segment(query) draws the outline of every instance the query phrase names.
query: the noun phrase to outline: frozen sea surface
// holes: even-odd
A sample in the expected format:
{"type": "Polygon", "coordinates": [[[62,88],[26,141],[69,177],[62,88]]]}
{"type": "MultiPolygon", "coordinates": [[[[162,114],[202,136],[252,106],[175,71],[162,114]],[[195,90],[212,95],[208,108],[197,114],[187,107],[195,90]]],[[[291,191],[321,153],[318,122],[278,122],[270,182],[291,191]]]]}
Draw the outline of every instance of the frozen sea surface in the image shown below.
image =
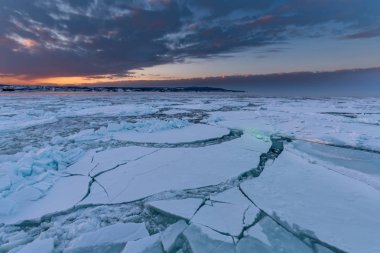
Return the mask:
{"type": "Polygon", "coordinates": [[[185,253],[232,252],[339,253],[343,252],[364,253],[380,252],[380,105],[377,98],[260,98],[245,94],[171,93],[52,93],[30,93],[0,94],[0,252],[72,252],[185,253]]]}

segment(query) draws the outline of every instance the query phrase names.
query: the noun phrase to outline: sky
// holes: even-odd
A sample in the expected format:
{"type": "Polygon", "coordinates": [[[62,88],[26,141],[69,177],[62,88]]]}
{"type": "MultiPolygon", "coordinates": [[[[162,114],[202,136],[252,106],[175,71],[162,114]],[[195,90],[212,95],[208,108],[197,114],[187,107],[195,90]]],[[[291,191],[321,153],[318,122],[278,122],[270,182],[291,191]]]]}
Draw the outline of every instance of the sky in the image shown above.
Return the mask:
{"type": "Polygon", "coordinates": [[[297,72],[334,72],[338,70],[372,69],[380,67],[380,0],[375,0],[0,0],[0,83],[29,84],[55,84],[59,85],[115,83],[145,80],[208,79],[212,77],[246,76],[297,72]]]}

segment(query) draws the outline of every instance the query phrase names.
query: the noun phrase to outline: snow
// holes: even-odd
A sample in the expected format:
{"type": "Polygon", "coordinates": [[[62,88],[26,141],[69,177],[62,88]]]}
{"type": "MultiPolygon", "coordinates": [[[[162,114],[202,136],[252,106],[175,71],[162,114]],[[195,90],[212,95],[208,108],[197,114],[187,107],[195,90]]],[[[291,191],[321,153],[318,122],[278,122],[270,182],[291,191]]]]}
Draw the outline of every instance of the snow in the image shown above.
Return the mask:
{"type": "Polygon", "coordinates": [[[202,199],[192,198],[186,198],[188,199],[172,200],[165,200],[149,202],[147,206],[165,214],[169,214],[173,216],[179,217],[188,220],[190,220],[193,216],[202,203],[203,201],[202,199]]]}

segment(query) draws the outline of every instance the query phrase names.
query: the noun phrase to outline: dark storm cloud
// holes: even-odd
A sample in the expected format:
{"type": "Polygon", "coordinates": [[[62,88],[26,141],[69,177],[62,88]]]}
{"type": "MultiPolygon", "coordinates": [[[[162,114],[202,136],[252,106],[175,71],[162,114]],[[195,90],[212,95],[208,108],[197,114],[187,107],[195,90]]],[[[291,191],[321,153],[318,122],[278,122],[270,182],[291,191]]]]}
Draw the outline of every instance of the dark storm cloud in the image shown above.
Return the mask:
{"type": "Polygon", "coordinates": [[[378,31],[380,7],[380,1],[373,0],[243,0],[114,0],[2,0],[0,11],[0,74],[14,74],[32,77],[65,76],[74,76],[79,75],[101,77],[108,74],[111,79],[128,75],[131,70],[160,64],[180,61],[187,57],[205,58],[236,51],[249,47],[257,47],[284,43],[298,37],[314,37],[327,36],[339,38],[366,38],[380,35],[378,31]]]}

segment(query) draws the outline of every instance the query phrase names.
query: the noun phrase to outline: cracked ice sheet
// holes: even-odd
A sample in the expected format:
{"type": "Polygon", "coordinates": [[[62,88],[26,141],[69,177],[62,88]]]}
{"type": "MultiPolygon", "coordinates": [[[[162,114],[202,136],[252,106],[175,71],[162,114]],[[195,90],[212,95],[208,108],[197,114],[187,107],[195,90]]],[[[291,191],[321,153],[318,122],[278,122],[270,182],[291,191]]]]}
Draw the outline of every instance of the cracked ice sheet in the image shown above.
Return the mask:
{"type": "MultiPolygon", "coordinates": [[[[267,167],[260,176],[242,184],[243,191],[262,209],[271,215],[275,215],[284,222],[312,231],[318,239],[335,246],[345,251],[363,253],[380,252],[380,222],[378,215],[380,208],[380,195],[378,190],[358,180],[346,176],[319,164],[317,160],[312,163],[306,158],[301,157],[289,144],[272,165],[267,167]]],[[[332,163],[330,167],[334,169],[332,163]]]]}
{"type": "MultiPolygon", "coordinates": [[[[217,145],[195,148],[175,148],[177,149],[164,148],[150,154],[141,159],[128,163],[97,177],[97,181],[106,188],[110,198],[104,198],[104,193],[97,191],[91,191],[91,194],[81,203],[91,203],[95,204],[106,203],[119,203],[136,200],[142,198],[165,191],[191,189],[212,185],[216,185],[238,176],[242,173],[257,167],[260,159],[260,155],[268,150],[270,146],[269,143],[244,135],[240,138],[217,145]]],[[[108,153],[116,160],[122,158],[113,156],[112,151],[108,153]]]]}
{"type": "Polygon", "coordinates": [[[132,147],[124,147],[122,148],[118,148],[97,152],[94,150],[89,151],[83,158],[76,163],[69,167],[66,172],[70,174],[78,174],[94,176],[100,173],[104,172],[117,166],[120,164],[125,164],[135,161],[133,160],[141,159],[153,152],[158,151],[158,149],[154,148],[132,147]]]}
{"type": "MultiPolygon", "coordinates": [[[[88,152],[82,159],[67,169],[66,174],[61,177],[47,193],[47,195],[40,198],[32,199],[25,199],[26,197],[30,198],[33,189],[29,189],[25,197],[15,194],[14,198],[0,199],[1,210],[5,210],[4,213],[0,213],[0,222],[11,223],[23,220],[39,218],[45,214],[53,213],[65,210],[70,208],[77,204],[86,194],[91,177],[87,175],[93,176],[113,167],[120,163],[126,163],[141,158],[159,149],[142,148],[138,147],[128,147],[109,150],[97,153],[93,150],[88,152]],[[118,161],[114,156],[119,157],[118,161]]],[[[106,192],[97,182],[92,184],[92,190],[99,193],[103,199],[108,199],[106,192]]]]}
{"type": "Polygon", "coordinates": [[[125,141],[143,142],[158,143],[176,143],[196,141],[222,137],[224,135],[226,135],[230,132],[227,128],[202,124],[196,124],[177,129],[170,129],[168,130],[150,133],[144,133],[134,132],[130,131],[126,132],[115,133],[113,137],[118,140],[125,141]]]}
{"type": "Polygon", "coordinates": [[[131,201],[164,191],[177,190],[213,185],[225,181],[257,166],[261,154],[269,149],[269,143],[245,136],[232,141],[213,146],[198,148],[160,149],[136,147],[117,148],[99,152],[91,151],[81,160],[67,169],[67,175],[74,174],[74,176],[61,177],[43,198],[28,202],[23,209],[0,216],[0,222],[11,223],[23,220],[39,218],[44,215],[66,210],[78,204],[94,203],[101,204],[131,201]],[[93,176],[103,172],[95,180],[101,184],[93,182],[90,195],[84,201],[79,202],[86,194],[90,179],[89,175],[93,176]],[[113,167],[117,168],[113,170],[103,173],[113,167]],[[125,164],[118,168],[118,164],[125,164]]]}

